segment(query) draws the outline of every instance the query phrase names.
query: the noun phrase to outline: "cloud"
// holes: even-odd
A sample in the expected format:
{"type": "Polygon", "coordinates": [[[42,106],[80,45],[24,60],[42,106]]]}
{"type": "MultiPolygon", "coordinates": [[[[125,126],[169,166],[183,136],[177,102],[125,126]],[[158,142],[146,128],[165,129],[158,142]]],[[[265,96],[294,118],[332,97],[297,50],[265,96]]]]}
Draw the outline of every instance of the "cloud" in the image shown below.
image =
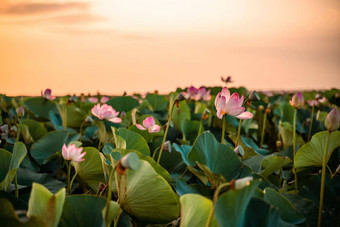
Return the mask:
{"type": "Polygon", "coordinates": [[[109,18],[93,14],[87,13],[80,13],[82,14],[77,14],[67,15],[57,16],[50,19],[50,21],[63,24],[70,24],[89,23],[98,22],[109,21],[109,18]]]}
{"type": "Polygon", "coordinates": [[[88,9],[89,5],[89,3],[81,2],[75,2],[59,3],[53,2],[51,3],[26,3],[10,4],[2,8],[0,8],[0,14],[19,15],[33,15],[47,13],[55,12],[59,12],[67,10],[84,10],[88,9]]]}

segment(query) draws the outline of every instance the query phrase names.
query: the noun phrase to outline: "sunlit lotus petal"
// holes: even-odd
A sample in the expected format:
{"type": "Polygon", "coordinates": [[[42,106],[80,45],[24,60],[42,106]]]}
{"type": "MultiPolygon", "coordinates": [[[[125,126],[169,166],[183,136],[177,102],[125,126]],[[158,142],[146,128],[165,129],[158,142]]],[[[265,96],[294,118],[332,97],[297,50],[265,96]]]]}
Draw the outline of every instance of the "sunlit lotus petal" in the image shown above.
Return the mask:
{"type": "Polygon", "coordinates": [[[62,148],[62,155],[64,159],[64,160],[68,160],[76,162],[80,162],[84,161],[83,157],[85,156],[86,152],[84,152],[82,153],[83,148],[79,148],[75,146],[77,145],[72,144],[68,146],[67,146],[64,144],[62,148]]]}
{"type": "Polygon", "coordinates": [[[144,121],[143,119],[143,126],[139,124],[136,124],[136,127],[141,130],[148,130],[149,133],[156,133],[160,131],[161,127],[161,126],[155,124],[155,119],[154,121],[153,117],[147,117],[147,119],[146,117],[144,121]]]}
{"type": "Polygon", "coordinates": [[[253,115],[251,112],[245,111],[245,107],[242,107],[244,99],[244,96],[239,97],[238,93],[236,93],[236,92],[231,95],[230,96],[230,92],[227,87],[223,88],[221,92],[218,93],[215,99],[215,105],[217,112],[217,117],[221,119],[225,114],[233,116],[240,119],[249,119],[253,117],[253,115]]]}
{"type": "Polygon", "coordinates": [[[119,112],[118,112],[110,106],[106,104],[103,104],[101,107],[99,103],[98,104],[94,106],[91,110],[91,113],[99,119],[101,120],[105,119],[114,123],[119,123],[123,120],[119,118],[118,119],[119,112]]]}

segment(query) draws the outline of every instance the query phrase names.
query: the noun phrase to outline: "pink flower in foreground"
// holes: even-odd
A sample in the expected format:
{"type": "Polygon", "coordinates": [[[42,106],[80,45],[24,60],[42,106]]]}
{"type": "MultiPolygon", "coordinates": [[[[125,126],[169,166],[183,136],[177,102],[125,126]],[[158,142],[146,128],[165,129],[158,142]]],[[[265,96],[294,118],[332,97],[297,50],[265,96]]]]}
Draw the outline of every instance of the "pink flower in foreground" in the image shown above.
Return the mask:
{"type": "Polygon", "coordinates": [[[67,146],[64,144],[62,148],[62,155],[64,159],[64,160],[68,160],[76,162],[80,162],[84,161],[83,157],[85,156],[86,152],[84,152],[82,153],[83,148],[79,148],[75,146],[77,145],[72,144],[68,146],[67,146]]]}
{"type": "Polygon", "coordinates": [[[94,106],[91,110],[91,113],[95,116],[101,120],[105,119],[114,123],[118,123],[122,122],[122,119],[118,118],[119,112],[118,112],[110,106],[106,104],[103,104],[101,107],[99,103],[98,104],[94,106]]]}
{"type": "Polygon", "coordinates": [[[296,109],[300,109],[304,104],[304,98],[301,92],[298,92],[294,94],[292,98],[289,102],[290,105],[296,109]]]}
{"type": "Polygon", "coordinates": [[[161,126],[155,124],[155,119],[154,121],[153,117],[148,117],[144,120],[143,121],[143,126],[139,124],[136,124],[136,127],[141,130],[148,130],[149,133],[156,133],[160,131],[161,127],[161,126]]]}
{"type": "Polygon", "coordinates": [[[52,96],[52,92],[51,89],[46,89],[43,94],[42,90],[41,92],[41,96],[46,99],[51,100],[57,99],[56,98],[56,96],[52,96]]]}
{"type": "Polygon", "coordinates": [[[230,90],[229,92],[228,88],[224,87],[221,92],[218,93],[215,99],[215,105],[217,112],[217,116],[219,119],[223,119],[224,114],[230,115],[240,119],[250,119],[254,116],[251,112],[247,111],[245,111],[245,107],[242,107],[244,99],[244,98],[243,94],[240,99],[239,95],[236,92],[231,95],[230,94],[230,90]]]}

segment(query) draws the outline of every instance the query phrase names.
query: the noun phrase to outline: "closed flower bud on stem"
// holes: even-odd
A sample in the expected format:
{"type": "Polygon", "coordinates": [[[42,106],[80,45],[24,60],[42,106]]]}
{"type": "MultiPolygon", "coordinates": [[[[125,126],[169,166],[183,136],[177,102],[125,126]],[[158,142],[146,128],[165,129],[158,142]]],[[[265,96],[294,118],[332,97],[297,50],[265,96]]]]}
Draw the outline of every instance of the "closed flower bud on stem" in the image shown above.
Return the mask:
{"type": "Polygon", "coordinates": [[[231,181],[231,188],[237,190],[241,189],[249,185],[250,185],[250,183],[253,179],[253,177],[245,177],[243,178],[231,181]]]}
{"type": "Polygon", "coordinates": [[[249,96],[249,100],[252,101],[259,101],[260,99],[260,97],[257,91],[252,91],[250,95],[249,96]]]}
{"type": "Polygon", "coordinates": [[[294,94],[292,98],[289,102],[290,105],[296,109],[300,109],[304,104],[304,98],[301,92],[298,92],[294,94]]]}
{"type": "Polygon", "coordinates": [[[337,108],[335,107],[330,111],[325,120],[325,127],[326,127],[328,131],[332,132],[338,129],[340,124],[340,116],[337,108]]]}
{"type": "Polygon", "coordinates": [[[23,107],[24,106],[19,106],[17,110],[17,115],[19,118],[23,118],[25,113],[25,111],[23,107]]]}

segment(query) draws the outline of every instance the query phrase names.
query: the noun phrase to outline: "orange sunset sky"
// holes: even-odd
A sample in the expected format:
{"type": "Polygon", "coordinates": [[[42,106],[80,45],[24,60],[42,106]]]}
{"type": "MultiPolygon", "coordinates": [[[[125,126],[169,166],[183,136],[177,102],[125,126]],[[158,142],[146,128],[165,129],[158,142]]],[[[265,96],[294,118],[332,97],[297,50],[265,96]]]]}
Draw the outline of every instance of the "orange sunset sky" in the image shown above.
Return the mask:
{"type": "Polygon", "coordinates": [[[9,95],[40,95],[40,91],[50,87],[56,95],[87,93],[94,94],[98,91],[105,94],[120,95],[126,90],[128,94],[157,90],[164,93],[189,86],[222,86],[221,76],[232,75],[234,81],[233,86],[245,86],[250,89],[276,90],[317,89],[340,88],[340,0],[274,0],[117,0],[97,0],[93,1],[75,0],[68,1],[54,0],[0,0],[0,92],[9,95]]]}

